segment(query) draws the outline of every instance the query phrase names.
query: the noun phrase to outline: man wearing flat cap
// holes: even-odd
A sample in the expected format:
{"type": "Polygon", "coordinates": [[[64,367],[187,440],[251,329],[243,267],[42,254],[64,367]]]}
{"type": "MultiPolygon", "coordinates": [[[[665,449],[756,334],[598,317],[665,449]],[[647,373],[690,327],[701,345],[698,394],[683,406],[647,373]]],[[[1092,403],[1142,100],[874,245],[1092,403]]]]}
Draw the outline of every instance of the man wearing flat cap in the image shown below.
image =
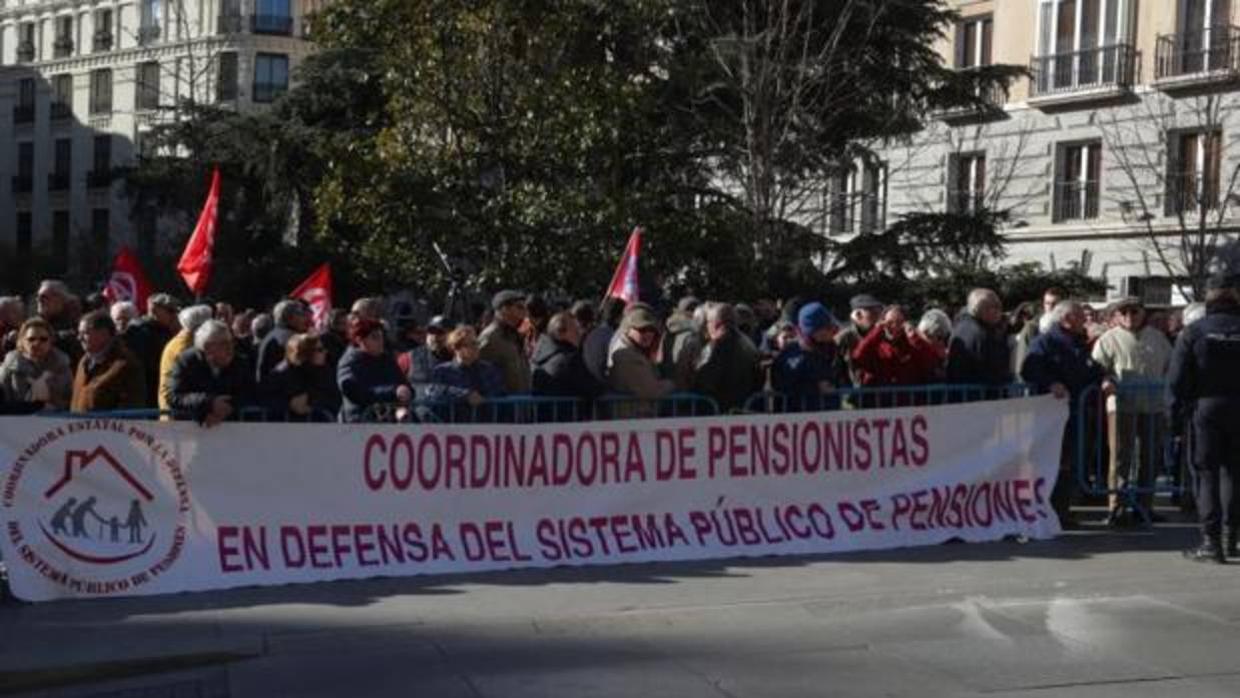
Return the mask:
{"type": "MultiPolygon", "coordinates": [[[[1159,469],[1165,428],[1159,396],[1143,386],[1163,382],[1173,348],[1162,332],[1147,324],[1144,303],[1137,297],[1127,297],[1111,305],[1116,324],[1099,337],[1092,350],[1092,359],[1101,366],[1118,391],[1106,401],[1107,428],[1110,451],[1108,488],[1113,492],[1131,484],[1147,489],[1152,487],[1154,474],[1159,469]]],[[[1125,512],[1117,493],[1109,496],[1108,526],[1121,526],[1130,520],[1130,512],[1125,512]]],[[[1142,504],[1146,512],[1152,512],[1153,494],[1142,495],[1142,504]]]]}
{"type": "Polygon", "coordinates": [[[656,400],[675,391],[675,383],[661,377],[658,368],[660,356],[661,324],[652,309],[642,302],[628,306],[612,344],[608,362],[608,382],[613,390],[645,400],[656,400]]]}
{"type": "Polygon", "coordinates": [[[852,385],[861,385],[860,372],[854,368],[851,356],[854,350],[866,336],[868,336],[880,318],[885,305],[871,294],[860,294],[850,298],[850,324],[840,331],[835,339],[839,354],[847,365],[849,377],[852,385]]]}
{"type": "Polygon", "coordinates": [[[1168,372],[1166,396],[1173,430],[1188,422],[1192,426],[1195,446],[1192,454],[1197,484],[1197,506],[1203,542],[1197,547],[1184,552],[1186,559],[1198,562],[1224,563],[1227,557],[1237,557],[1237,536],[1240,531],[1240,504],[1237,497],[1240,474],[1240,381],[1240,273],[1228,269],[1211,277],[1206,297],[1206,316],[1186,327],[1177,340],[1168,372]]]}
{"type": "Polygon", "coordinates": [[[498,367],[503,375],[505,391],[508,395],[529,393],[531,389],[531,371],[524,350],[524,340],[518,331],[527,315],[524,293],[512,290],[504,290],[496,293],[492,300],[494,319],[484,330],[480,336],[480,359],[487,361],[498,367]]]}

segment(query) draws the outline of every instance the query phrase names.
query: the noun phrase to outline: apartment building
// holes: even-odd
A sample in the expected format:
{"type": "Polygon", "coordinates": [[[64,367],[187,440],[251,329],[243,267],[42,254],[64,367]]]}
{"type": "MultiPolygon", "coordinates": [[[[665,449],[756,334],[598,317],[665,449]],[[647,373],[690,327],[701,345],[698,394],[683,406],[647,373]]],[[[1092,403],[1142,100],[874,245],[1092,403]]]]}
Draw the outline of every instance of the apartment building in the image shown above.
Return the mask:
{"type": "Polygon", "coordinates": [[[951,0],[964,18],[940,45],[943,60],[961,71],[996,63],[1027,65],[1032,76],[988,97],[999,109],[936,113],[929,127],[908,142],[882,151],[882,166],[859,164],[830,184],[827,195],[837,199],[825,224],[828,235],[848,235],[883,225],[883,221],[907,212],[967,210],[979,206],[1012,211],[1012,222],[1004,229],[1010,262],[1036,261],[1051,269],[1075,263],[1108,280],[1112,295],[1142,295],[1151,303],[1183,303],[1170,279],[1183,275],[1182,239],[1203,230],[1234,231],[1240,201],[1240,35],[1231,0],[951,0]]]}
{"type": "Polygon", "coordinates": [[[309,18],[322,0],[0,0],[0,248],[23,269],[29,260],[45,260],[54,266],[46,270],[90,282],[122,243],[150,251],[158,233],[151,222],[131,222],[121,185],[112,182],[107,173],[144,152],[144,134],[163,119],[174,118],[171,106],[186,98],[244,109],[262,108],[288,89],[291,72],[311,49],[309,18]]]}

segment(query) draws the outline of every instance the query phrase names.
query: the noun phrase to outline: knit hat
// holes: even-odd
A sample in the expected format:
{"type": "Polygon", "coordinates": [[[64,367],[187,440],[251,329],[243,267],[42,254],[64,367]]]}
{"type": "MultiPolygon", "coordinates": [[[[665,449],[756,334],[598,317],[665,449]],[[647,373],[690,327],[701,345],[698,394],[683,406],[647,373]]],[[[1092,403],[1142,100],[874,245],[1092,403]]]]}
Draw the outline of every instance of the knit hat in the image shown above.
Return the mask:
{"type": "Polygon", "coordinates": [[[828,327],[838,327],[839,323],[829,310],[822,303],[814,302],[802,307],[798,315],[798,327],[802,335],[809,337],[819,330],[828,327]]]}

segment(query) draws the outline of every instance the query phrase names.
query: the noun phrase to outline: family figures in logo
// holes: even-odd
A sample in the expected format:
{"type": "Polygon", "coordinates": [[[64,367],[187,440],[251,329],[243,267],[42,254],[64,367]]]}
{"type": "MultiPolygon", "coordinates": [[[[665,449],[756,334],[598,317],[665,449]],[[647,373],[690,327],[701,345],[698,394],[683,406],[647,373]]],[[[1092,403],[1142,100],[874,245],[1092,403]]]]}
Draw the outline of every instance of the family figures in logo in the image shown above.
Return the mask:
{"type": "Polygon", "coordinates": [[[123,524],[120,517],[114,515],[106,518],[95,511],[96,498],[92,496],[79,503],[76,498],[69,498],[56,512],[51,519],[52,533],[77,538],[91,538],[86,526],[88,516],[95,520],[100,526],[99,538],[105,538],[105,529],[110,542],[120,542],[120,532],[122,528],[128,530],[128,543],[143,543],[142,529],[149,525],[142,511],[139,500],[132,500],[128,513],[123,524]]]}

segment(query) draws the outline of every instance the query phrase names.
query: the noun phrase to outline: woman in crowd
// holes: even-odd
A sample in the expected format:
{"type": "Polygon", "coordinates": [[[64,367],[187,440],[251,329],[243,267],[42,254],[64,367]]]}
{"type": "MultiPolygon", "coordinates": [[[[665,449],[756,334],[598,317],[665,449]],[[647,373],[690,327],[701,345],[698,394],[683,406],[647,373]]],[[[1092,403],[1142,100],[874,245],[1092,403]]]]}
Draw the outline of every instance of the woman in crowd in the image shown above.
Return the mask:
{"type": "Polygon", "coordinates": [[[318,335],[309,333],[293,334],[286,346],[285,357],[264,379],[260,389],[263,401],[272,419],[282,418],[299,421],[333,421],[340,408],[341,399],[337,388],[333,371],[328,364],[326,349],[318,335]]]}
{"type": "Polygon", "coordinates": [[[380,321],[365,317],[354,317],[350,324],[349,331],[350,345],[342,357],[337,369],[337,382],[343,401],[340,417],[341,421],[352,422],[375,420],[382,416],[378,412],[383,406],[398,405],[404,407],[412,401],[413,393],[393,356],[386,351],[384,327],[380,321]]]}
{"type": "Polygon", "coordinates": [[[43,409],[61,411],[69,409],[72,394],[73,374],[68,357],[53,346],[54,334],[51,325],[41,318],[33,318],[23,323],[18,332],[16,349],[8,353],[0,367],[0,396],[7,402],[41,404],[43,409]]]}
{"type": "Polygon", "coordinates": [[[504,393],[502,376],[497,367],[490,363],[479,359],[479,340],[473,327],[462,325],[453,330],[448,337],[448,347],[452,350],[454,357],[452,361],[441,363],[432,372],[428,396],[432,399],[455,403],[466,403],[475,407],[488,398],[502,397],[504,393]]]}

